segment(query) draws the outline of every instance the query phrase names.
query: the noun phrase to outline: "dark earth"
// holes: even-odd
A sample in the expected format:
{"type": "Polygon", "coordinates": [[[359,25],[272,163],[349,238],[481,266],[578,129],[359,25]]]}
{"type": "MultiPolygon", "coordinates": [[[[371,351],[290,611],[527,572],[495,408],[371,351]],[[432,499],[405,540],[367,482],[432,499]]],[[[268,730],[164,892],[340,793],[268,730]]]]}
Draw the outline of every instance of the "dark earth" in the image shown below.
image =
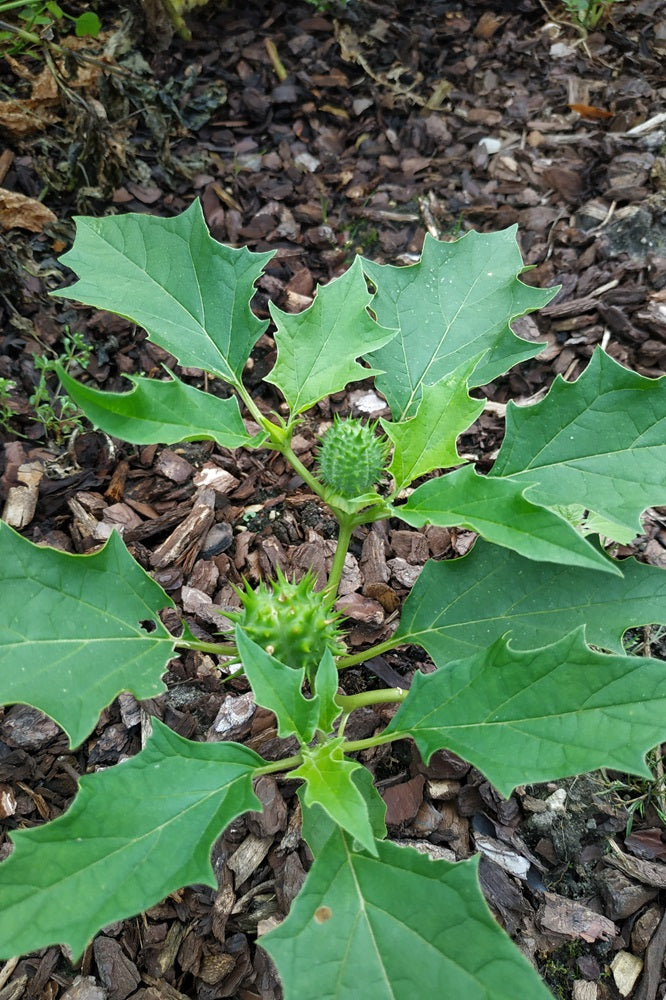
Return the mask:
{"type": "MultiPolygon", "coordinates": [[[[309,304],[315,287],[341,273],[358,252],[381,262],[410,263],[428,232],[441,239],[516,225],[531,284],[563,287],[549,307],[515,325],[523,336],[548,342],[539,357],[483,390],[492,402],[460,448],[487,468],[501,440],[505,400],[539,398],[557,373],[574,380],[600,343],[620,363],[652,378],[663,374],[666,355],[666,0],[617,0],[595,30],[581,28],[558,0],[411,2],[360,0],[322,10],[303,3],[214,3],[187,15],[191,41],[173,34],[157,0],[85,5],[70,0],[68,14],[96,9],[103,27],[98,39],[76,39],[67,20],[44,26],[40,44],[0,41],[0,486],[5,518],[28,538],[72,552],[91,552],[117,527],[133,555],[167,589],[197,636],[212,635],[220,618],[211,606],[235,603],[231,584],[327,563],[336,525],[275,453],[222,453],[211,444],[136,448],[106,438],[65,406],[47,362],[63,356],[73,374],[106,389],[121,390],[127,373],[155,373],[176,363],[125,320],[47,296],[72,278],[56,261],[74,240],[73,216],[133,211],[172,216],[200,197],[213,236],[223,242],[277,252],[258,287],[254,308],[264,318],[269,300],[291,312],[309,304]],[[218,543],[207,549],[199,526],[205,466],[226,474],[212,507],[218,543]],[[175,552],[172,532],[189,535],[185,552],[175,552]]],[[[480,850],[482,885],[494,915],[539,970],[556,998],[653,1000],[666,996],[666,790],[660,746],[650,756],[655,782],[607,772],[542,786],[521,787],[503,800],[474,768],[442,751],[426,769],[408,743],[376,749],[365,759],[386,799],[391,837],[465,858],[480,850]]],[[[186,887],[143,915],[105,928],[74,967],[57,946],[0,967],[0,1000],[272,999],[281,996],[276,974],[254,940],[286,913],[305,876],[310,858],[300,838],[294,784],[263,777],[259,791],[266,811],[234,823],[213,848],[220,891],[186,887]]],[[[242,679],[221,689],[215,659],[192,652],[170,663],[167,694],[139,705],[127,694],[105,711],[95,732],[74,752],[52,721],[21,705],[0,711],[0,857],[10,852],[9,832],[57,817],[74,796],[78,777],[137,753],[150,715],[191,739],[238,739],[269,758],[285,754],[269,713],[250,705],[242,679]]],[[[348,606],[353,647],[382,640],[423,561],[463,554],[474,540],[468,532],[394,530],[382,523],[352,539],[358,577],[348,606]],[[372,616],[354,594],[375,595],[372,616]]],[[[344,676],[347,692],[410,678],[426,654],[408,648],[344,676]]],[[[359,386],[320,405],[298,440],[301,461],[312,462],[316,429],[337,414],[359,413],[359,386]]],[[[666,568],[665,512],[651,509],[633,554],[666,568]]],[[[273,341],[265,335],[256,347],[247,376],[266,412],[280,403],[260,381],[274,361],[273,341]]],[[[665,655],[660,629],[650,626],[627,637],[633,652],[665,655]]],[[[370,734],[381,720],[369,708],[357,722],[359,736],[370,734]]],[[[185,370],[186,380],[202,387],[203,372],[185,370]]]]}

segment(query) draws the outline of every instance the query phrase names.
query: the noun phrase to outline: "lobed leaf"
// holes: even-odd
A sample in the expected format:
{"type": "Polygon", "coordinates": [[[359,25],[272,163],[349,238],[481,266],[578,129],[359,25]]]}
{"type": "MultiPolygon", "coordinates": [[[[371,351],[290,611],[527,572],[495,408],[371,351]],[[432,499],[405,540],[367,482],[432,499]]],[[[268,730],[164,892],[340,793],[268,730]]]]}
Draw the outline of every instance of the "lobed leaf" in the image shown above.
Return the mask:
{"type": "Polygon", "coordinates": [[[622,576],[611,576],[583,568],[534,562],[506,549],[498,548],[479,539],[468,554],[458,559],[427,562],[406,600],[395,638],[420,645],[439,663],[461,658],[484,649],[502,635],[511,632],[513,648],[528,649],[550,644],[585,624],[587,640],[598,647],[622,653],[622,635],[628,628],[653,623],[666,623],[666,574],[663,570],[628,559],[621,561],[622,576]]]}
{"type": "Polygon", "coordinates": [[[244,811],[262,809],[252,789],[253,772],[266,762],[249,749],[234,743],[207,744],[188,741],[153,719],[153,731],[142,751],[129,761],[81,779],[78,793],[70,809],[56,820],[33,829],[12,833],[14,852],[0,866],[0,957],[6,958],[64,941],[77,959],[93,935],[103,926],[145,910],[178,888],[195,883],[217,886],[209,855],[214,840],[231,821],[244,811]]]}
{"type": "Polygon", "coordinates": [[[325,735],[331,733],[335,722],[341,714],[341,709],[335,700],[339,684],[339,677],[336,663],[331,651],[327,649],[317,669],[315,682],[316,686],[316,696],[319,706],[319,716],[317,722],[317,728],[325,735]]]}
{"type": "Polygon", "coordinates": [[[388,470],[394,478],[396,493],[416,479],[435,469],[459,465],[463,460],[458,453],[456,445],[458,436],[470,427],[484,409],[485,401],[472,399],[467,392],[468,380],[482,355],[478,355],[463,364],[436,384],[423,386],[421,401],[414,416],[398,423],[380,419],[381,426],[394,445],[394,453],[388,470]]]}
{"type": "Polygon", "coordinates": [[[363,766],[357,762],[346,759],[342,751],[343,737],[310,747],[302,747],[303,762],[298,768],[290,772],[290,778],[302,778],[306,783],[301,795],[305,807],[320,806],[337,825],[347,831],[371,854],[376,854],[376,842],[366,798],[354,781],[352,776],[363,766]]]}
{"type": "Polygon", "coordinates": [[[238,624],[235,630],[236,642],[245,673],[253,690],[257,704],[275,713],[278,724],[278,735],[284,739],[296,734],[303,743],[311,742],[319,722],[320,706],[317,698],[306,699],[301,691],[306,676],[304,668],[296,669],[282,663],[247,636],[238,624]]]}
{"type": "Polygon", "coordinates": [[[394,419],[399,421],[414,414],[424,386],[435,384],[475,356],[485,354],[469,384],[476,386],[484,385],[516,364],[537,355],[544,345],[525,341],[513,335],[509,324],[515,318],[545,305],[556,294],[557,289],[539,290],[521,283],[517,277],[524,269],[514,226],[500,232],[485,234],[471,231],[455,242],[440,242],[426,234],[421,261],[408,267],[382,265],[363,259],[363,269],[378,289],[371,305],[379,324],[399,328],[399,335],[385,346],[366,355],[369,361],[385,371],[376,381],[377,388],[385,395],[394,419]]]}
{"type": "Polygon", "coordinates": [[[167,444],[206,439],[213,440],[222,447],[231,449],[258,444],[257,438],[248,434],[243,423],[236,396],[223,399],[190,386],[173,377],[166,381],[133,376],[128,376],[134,387],[129,392],[123,393],[100,391],[76,381],[57,364],[58,376],[63,386],[93,425],[110,435],[134,444],[167,444]]]}
{"type": "Polygon", "coordinates": [[[4,611],[0,620],[0,703],[27,703],[46,713],[67,732],[71,747],[77,746],[97,724],[100,712],[123,690],[131,691],[138,700],[153,697],[166,689],[160,678],[175,649],[175,640],[164,627],[157,612],[174,604],[157,583],[133,560],[117,533],[113,533],[104,547],[94,555],[73,555],[33,545],[0,521],[0,605],[4,611]]]}
{"type": "Polygon", "coordinates": [[[412,1000],[439,992],[446,997],[463,997],[467,1000],[553,1000],[533,969],[492,918],[478,885],[478,858],[453,864],[445,861],[433,861],[413,850],[387,842],[377,842],[377,858],[354,850],[349,836],[337,829],[318,855],[285,921],[258,941],[277,964],[286,1000],[355,1000],[362,996],[378,1000],[412,1000]]]}
{"type": "Polygon", "coordinates": [[[666,502],[666,483],[663,472],[666,455],[666,378],[648,379],[624,368],[598,348],[586,369],[574,383],[568,383],[558,376],[545,398],[535,405],[519,407],[510,402],[506,414],[506,434],[490,476],[509,478],[530,487],[528,495],[531,500],[545,506],[563,505],[575,502],[637,535],[641,530],[640,513],[649,506],[666,502]]]}
{"type": "Polygon", "coordinates": [[[167,219],[132,213],[101,218],[78,217],[74,247],[59,259],[80,276],[76,284],[52,293],[58,297],[72,299],[125,317],[144,328],[150,339],[170,352],[182,365],[212,371],[228,382],[238,384],[250,351],[268,324],[255,318],[249,306],[255,282],[274,253],[254,253],[245,248],[235,249],[218,243],[209,234],[199,201],[195,201],[183,214],[167,219]]]}
{"type": "Polygon", "coordinates": [[[666,732],[666,672],[662,660],[604,654],[588,648],[582,628],[551,645],[528,651],[514,650],[506,637],[500,638],[486,650],[427,675],[417,673],[407,697],[384,733],[412,735],[426,762],[435,750],[446,747],[479,768],[501,793],[508,796],[516,785],[542,782],[605,767],[651,776],[643,755],[662,740],[666,732]]]}
{"type": "Polygon", "coordinates": [[[328,395],[344,388],[347,384],[376,374],[375,369],[362,366],[355,360],[363,354],[380,347],[396,336],[396,329],[385,329],[372,319],[367,309],[372,297],[368,291],[359,258],[345,272],[325,286],[319,286],[313,304],[298,314],[285,313],[271,304],[270,311],[276,327],[277,362],[265,380],[280,389],[293,414],[301,413],[328,395]]]}
{"type": "MultiPolygon", "coordinates": [[[[300,801],[302,813],[302,837],[307,843],[314,857],[316,858],[338,826],[322,806],[315,802],[309,805],[304,801],[307,784],[302,784],[297,793],[300,801]]],[[[365,766],[352,771],[351,780],[365,800],[373,835],[377,841],[385,840],[387,833],[385,820],[386,806],[374,783],[373,775],[365,766]]]]}
{"type": "Polygon", "coordinates": [[[406,503],[394,508],[395,516],[416,527],[428,524],[443,526],[461,526],[476,532],[497,545],[510,548],[530,559],[593,568],[617,575],[621,573],[616,564],[591,545],[571,524],[557,513],[531,502],[524,495],[524,483],[478,475],[470,465],[428,481],[415,489],[406,503]]]}

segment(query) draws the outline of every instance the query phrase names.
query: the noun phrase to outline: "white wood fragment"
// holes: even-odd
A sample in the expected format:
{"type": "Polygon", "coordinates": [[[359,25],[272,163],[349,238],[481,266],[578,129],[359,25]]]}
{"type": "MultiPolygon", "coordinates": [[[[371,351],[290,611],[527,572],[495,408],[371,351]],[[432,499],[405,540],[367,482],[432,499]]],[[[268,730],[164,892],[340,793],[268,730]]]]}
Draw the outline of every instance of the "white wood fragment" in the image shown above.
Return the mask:
{"type": "Polygon", "coordinates": [[[621,951],[617,953],[610,966],[617,989],[623,997],[628,997],[632,992],[643,967],[643,960],[628,952],[621,951]]]}
{"type": "Polygon", "coordinates": [[[572,1000],[597,1000],[598,996],[598,989],[596,983],[582,980],[578,980],[573,983],[572,1000]]]}

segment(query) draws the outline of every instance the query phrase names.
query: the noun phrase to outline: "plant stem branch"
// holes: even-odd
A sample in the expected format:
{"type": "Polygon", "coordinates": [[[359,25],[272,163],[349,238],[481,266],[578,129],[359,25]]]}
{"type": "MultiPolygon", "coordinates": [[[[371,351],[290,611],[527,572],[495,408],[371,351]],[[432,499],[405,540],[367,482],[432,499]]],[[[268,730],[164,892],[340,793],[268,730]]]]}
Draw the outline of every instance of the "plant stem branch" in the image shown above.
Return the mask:
{"type": "Polygon", "coordinates": [[[386,640],[358,653],[340,657],[337,661],[337,666],[339,670],[363,663],[376,656],[381,655],[399,646],[407,644],[409,641],[402,637],[391,637],[386,640]]]}
{"type": "Polygon", "coordinates": [[[335,696],[335,703],[341,707],[347,715],[356,709],[362,707],[378,704],[401,702],[405,700],[408,694],[408,689],[397,688],[392,688],[366,691],[355,695],[339,695],[335,696]]]}
{"type": "Polygon", "coordinates": [[[362,740],[352,741],[343,744],[342,749],[344,753],[352,753],[407,738],[405,732],[401,733],[382,734],[378,736],[366,738],[362,740]]]}
{"type": "Polygon", "coordinates": [[[232,643],[215,643],[196,640],[182,640],[176,639],[175,644],[178,649],[194,650],[226,656],[238,654],[237,647],[232,643]]]}
{"type": "Polygon", "coordinates": [[[263,775],[282,772],[283,771],[292,769],[300,765],[303,761],[302,755],[298,754],[291,757],[272,762],[266,762],[265,766],[257,768],[254,772],[254,777],[258,777],[263,775]]]}
{"type": "MultiPolygon", "coordinates": [[[[342,744],[343,753],[353,753],[406,738],[406,733],[393,733],[388,735],[382,734],[361,740],[347,742],[342,744]]],[[[288,771],[297,767],[304,761],[301,753],[296,755],[273,762],[268,762],[254,770],[254,777],[288,771]]]]}
{"type": "Polygon", "coordinates": [[[339,519],[339,530],[336,548],[326,590],[331,594],[336,594],[339,585],[347,552],[350,544],[351,536],[355,526],[353,518],[340,516],[339,519]]]}
{"type": "Polygon", "coordinates": [[[290,444],[277,448],[283,455],[298,474],[315,494],[324,500],[324,490],[323,486],[315,476],[307,469],[294,452],[290,444]]]}

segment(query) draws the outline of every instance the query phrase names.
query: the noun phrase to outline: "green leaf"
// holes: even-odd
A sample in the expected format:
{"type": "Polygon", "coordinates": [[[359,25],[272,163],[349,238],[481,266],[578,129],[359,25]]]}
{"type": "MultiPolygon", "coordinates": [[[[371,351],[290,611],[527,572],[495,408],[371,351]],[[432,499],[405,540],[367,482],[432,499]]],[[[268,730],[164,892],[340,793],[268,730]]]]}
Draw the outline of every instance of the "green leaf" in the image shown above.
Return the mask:
{"type": "Polygon", "coordinates": [[[128,392],[102,392],[76,381],[59,364],[55,366],[60,381],[74,401],[83,411],[90,422],[112,436],[136,444],[175,444],[181,441],[215,440],[222,448],[237,448],[256,445],[257,439],[246,432],[235,395],[223,400],[172,377],[165,383],[155,379],[129,375],[133,388],[128,392]]]}
{"type": "Polygon", "coordinates": [[[275,713],[278,724],[278,734],[282,739],[296,734],[303,744],[312,740],[319,721],[320,706],[317,698],[306,699],[301,691],[306,676],[304,668],[296,669],[282,663],[247,636],[238,624],[235,630],[236,642],[245,673],[254,693],[257,704],[275,713]]]}
{"type": "Polygon", "coordinates": [[[93,11],[88,11],[79,15],[75,20],[75,33],[77,37],[88,37],[97,38],[101,29],[101,23],[98,16],[93,11]]]}
{"type": "Polygon", "coordinates": [[[485,401],[470,398],[467,389],[468,382],[482,355],[478,355],[463,364],[436,384],[424,386],[415,416],[397,423],[379,419],[383,429],[394,445],[394,451],[389,470],[394,479],[396,493],[416,479],[435,469],[459,465],[462,461],[456,446],[458,436],[470,427],[484,409],[485,401]]]}
{"type": "Polygon", "coordinates": [[[562,505],[574,502],[635,533],[641,532],[640,513],[649,506],[666,502],[666,481],[663,471],[666,460],[666,378],[648,379],[623,368],[598,348],[588,366],[576,382],[568,383],[558,376],[546,397],[535,405],[518,407],[511,403],[507,406],[505,438],[490,475],[494,477],[509,477],[531,487],[528,494],[530,499],[545,506],[562,505]]]}
{"type": "Polygon", "coordinates": [[[535,356],[544,346],[519,339],[510,330],[510,320],[544,306],[556,293],[557,289],[539,290],[523,284],[517,277],[524,269],[516,238],[516,226],[500,232],[484,234],[471,231],[455,242],[438,242],[426,234],[420,263],[405,267],[382,265],[363,259],[363,269],[378,289],[371,306],[380,324],[400,328],[400,334],[386,346],[368,355],[368,360],[386,371],[376,381],[376,386],[387,398],[393,417],[397,421],[414,414],[424,385],[435,384],[475,356],[487,352],[470,383],[475,386],[484,385],[519,362],[535,356]]]}
{"type": "Polygon", "coordinates": [[[360,260],[356,259],[346,272],[326,285],[318,287],[316,298],[307,309],[297,314],[287,314],[270,304],[270,311],[276,325],[277,362],[265,381],[279,387],[293,414],[303,412],[328,395],[344,388],[349,383],[375,375],[375,370],[361,365],[355,360],[363,354],[380,347],[396,336],[396,329],[384,329],[372,319],[367,309],[372,297],[367,289],[360,260]]]}
{"type": "Polygon", "coordinates": [[[198,200],[184,212],[175,218],[165,219],[132,213],[101,218],[78,217],[76,238],[72,249],[59,259],[80,276],[76,284],[52,293],[124,316],[144,328],[150,339],[170,352],[182,365],[207,370],[237,385],[251,350],[268,323],[254,317],[248,304],[254,293],[254,284],[273,253],[253,253],[244,248],[236,249],[220,244],[209,235],[198,200]]]}
{"type": "Polygon", "coordinates": [[[71,747],[77,746],[96,725],[101,711],[123,690],[131,691],[137,699],[146,699],[166,690],[160,679],[174,650],[175,641],[162,624],[157,611],[174,605],[170,598],[131,557],[119,536],[114,531],[103,549],[92,555],[72,555],[34,545],[0,522],[0,605],[3,611],[0,621],[0,701],[5,704],[20,702],[30,704],[47,714],[68,733],[71,747]]]}
{"type": "Polygon", "coordinates": [[[335,701],[339,683],[339,677],[337,667],[331,651],[327,649],[317,669],[315,681],[316,685],[316,695],[319,706],[319,714],[317,724],[317,728],[326,735],[332,731],[334,722],[341,714],[341,709],[335,701]]]}
{"type": "Polygon", "coordinates": [[[210,860],[211,845],[226,825],[244,811],[262,809],[252,789],[253,772],[266,762],[248,748],[232,743],[207,744],[188,741],[153,719],[153,731],[144,749],[129,761],[81,779],[78,793],[68,812],[46,825],[10,834],[15,846],[8,860],[0,864],[0,957],[7,958],[60,942],[66,943],[76,959],[96,932],[108,924],[145,910],[178,888],[195,883],[217,886],[210,860]]]}
{"type": "Polygon", "coordinates": [[[432,860],[415,851],[386,842],[377,844],[377,858],[353,850],[348,836],[337,830],[315,861],[303,887],[284,922],[258,941],[275,961],[284,987],[285,1000],[413,1000],[437,995],[468,1000],[553,1000],[533,969],[492,918],[478,885],[478,858],[455,864],[432,860]]]}
{"type": "Polygon", "coordinates": [[[626,529],[588,510],[582,504],[568,504],[566,505],[553,505],[549,508],[563,517],[585,536],[592,534],[608,538],[622,544],[628,544],[635,538],[635,531],[631,529],[626,529]]]}
{"type": "Polygon", "coordinates": [[[500,638],[486,650],[427,675],[417,673],[407,697],[384,733],[412,735],[426,762],[435,750],[446,747],[479,768],[502,794],[507,795],[519,784],[535,783],[590,771],[602,767],[651,776],[643,755],[666,735],[666,673],[663,662],[652,658],[609,655],[591,650],[585,643],[583,627],[550,646],[527,651],[513,649],[508,638],[500,638]]]}
{"type": "MultiPolygon", "coordinates": [[[[307,785],[302,784],[297,792],[301,804],[302,816],[302,836],[312,851],[313,857],[317,857],[338,826],[319,804],[315,803],[309,806],[303,800],[307,785]]],[[[386,804],[375,786],[373,776],[366,767],[361,767],[352,773],[352,781],[365,800],[373,833],[376,840],[384,840],[387,834],[385,819],[386,811],[386,804]]]]}
{"type": "Polygon", "coordinates": [[[131,443],[142,444],[157,443],[166,444],[205,439],[213,440],[222,447],[231,449],[256,444],[256,439],[247,433],[241,417],[236,397],[222,399],[187,385],[174,377],[166,381],[133,376],[128,376],[134,387],[127,393],[103,392],[77,382],[58,363],[56,370],[63,387],[92,423],[110,435],[131,443]]]}
{"type": "Polygon", "coordinates": [[[292,779],[302,778],[306,784],[301,796],[305,806],[319,805],[337,825],[348,831],[371,854],[376,854],[376,843],[366,799],[353,780],[353,774],[363,765],[345,758],[342,749],[343,737],[310,748],[302,747],[303,763],[289,774],[292,779]]]}
{"type": "Polygon", "coordinates": [[[594,568],[617,575],[621,572],[615,564],[595,548],[568,522],[556,513],[533,503],[524,497],[524,485],[520,483],[478,475],[470,465],[431,480],[416,488],[406,503],[395,508],[395,515],[415,527],[430,524],[441,526],[460,526],[475,531],[495,544],[512,549],[530,559],[594,568]]]}
{"type": "Polygon", "coordinates": [[[666,623],[666,572],[631,559],[621,560],[622,578],[566,565],[559,566],[530,561],[509,550],[498,548],[479,539],[468,554],[459,559],[427,562],[405,603],[395,638],[420,645],[438,662],[461,658],[485,648],[510,630],[514,647],[529,649],[550,644],[584,624],[589,643],[621,654],[623,633],[629,628],[654,623],[666,623]]]}

